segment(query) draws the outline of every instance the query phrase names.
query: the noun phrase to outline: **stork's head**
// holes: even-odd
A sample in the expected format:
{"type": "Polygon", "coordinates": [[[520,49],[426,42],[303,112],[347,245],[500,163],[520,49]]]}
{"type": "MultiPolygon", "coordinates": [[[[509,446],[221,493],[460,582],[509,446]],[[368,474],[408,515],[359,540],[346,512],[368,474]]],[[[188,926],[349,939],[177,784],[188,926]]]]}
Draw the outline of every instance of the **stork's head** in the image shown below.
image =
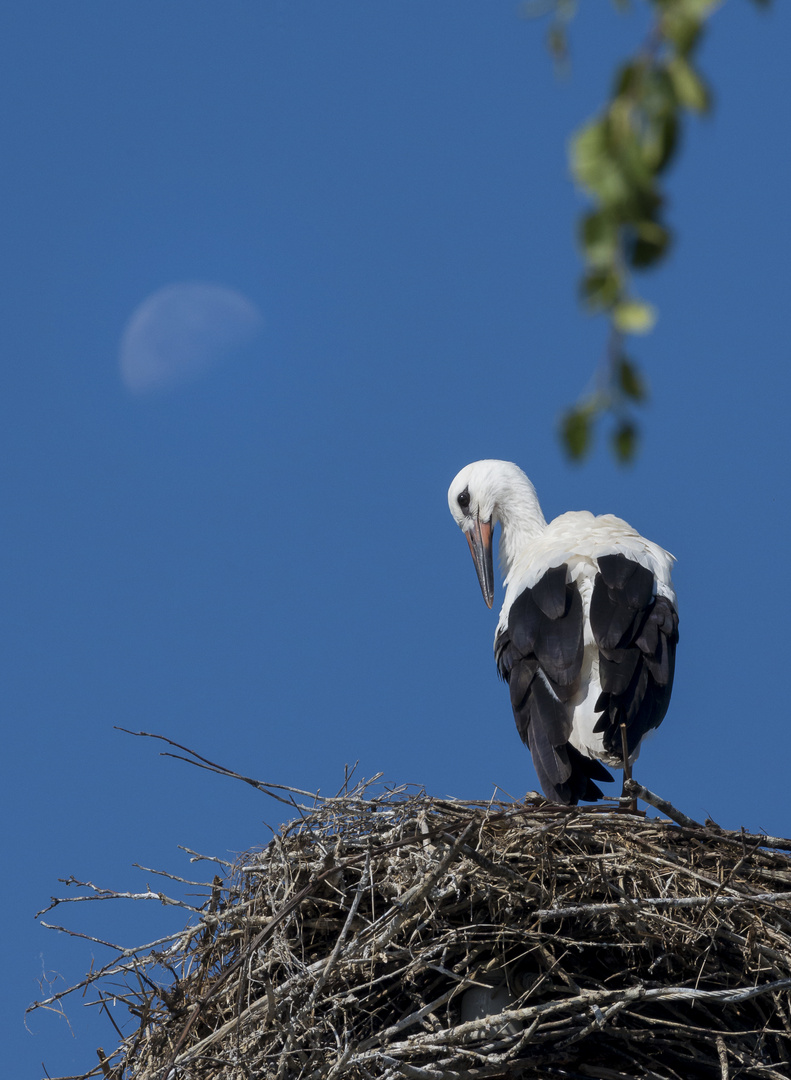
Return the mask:
{"type": "Polygon", "coordinates": [[[501,562],[506,575],[521,546],[544,529],[546,525],[533,485],[521,469],[511,462],[488,459],[469,464],[456,475],[449,488],[448,499],[451,514],[467,538],[485,602],[492,608],[494,591],[492,536],[495,523],[500,522],[502,530],[500,545],[501,562]]]}
{"type": "Polygon", "coordinates": [[[464,533],[469,544],[484,600],[488,607],[492,607],[494,595],[494,583],[492,541],[493,528],[496,521],[497,471],[493,466],[500,466],[502,462],[483,460],[468,465],[460,471],[451,483],[448,493],[448,502],[452,516],[464,533]]]}

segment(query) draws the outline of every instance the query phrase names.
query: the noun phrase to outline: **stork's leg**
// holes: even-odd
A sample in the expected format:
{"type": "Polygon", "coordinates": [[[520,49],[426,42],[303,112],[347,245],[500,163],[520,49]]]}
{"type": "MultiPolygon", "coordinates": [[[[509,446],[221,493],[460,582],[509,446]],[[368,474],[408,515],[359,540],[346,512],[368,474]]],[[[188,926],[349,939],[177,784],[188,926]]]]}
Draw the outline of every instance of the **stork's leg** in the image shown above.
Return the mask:
{"type": "Polygon", "coordinates": [[[631,766],[629,759],[626,725],[621,723],[620,728],[622,748],[623,764],[623,786],[620,801],[620,805],[621,809],[636,812],[637,808],[637,803],[635,798],[627,799],[625,790],[626,782],[632,779],[631,766]]]}

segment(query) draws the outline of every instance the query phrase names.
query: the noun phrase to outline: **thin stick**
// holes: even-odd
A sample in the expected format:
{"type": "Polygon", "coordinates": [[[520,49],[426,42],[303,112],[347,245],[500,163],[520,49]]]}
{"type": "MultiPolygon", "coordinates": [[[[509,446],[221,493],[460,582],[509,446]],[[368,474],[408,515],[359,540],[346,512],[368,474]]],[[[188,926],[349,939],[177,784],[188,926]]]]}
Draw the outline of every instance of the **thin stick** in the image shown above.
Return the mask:
{"type": "Polygon", "coordinates": [[[684,814],[667,801],[661,798],[632,779],[624,782],[624,791],[627,795],[641,799],[683,827],[703,829],[702,825],[684,814]]]}
{"type": "Polygon", "coordinates": [[[715,1040],[721,1069],[721,1080],[729,1080],[729,1071],[727,1055],[727,1049],[724,1041],[721,1035],[717,1035],[715,1040]]]}
{"type": "Polygon", "coordinates": [[[622,749],[623,763],[624,783],[628,782],[632,778],[631,767],[631,763],[629,759],[627,734],[626,723],[620,723],[620,730],[622,749]]]}

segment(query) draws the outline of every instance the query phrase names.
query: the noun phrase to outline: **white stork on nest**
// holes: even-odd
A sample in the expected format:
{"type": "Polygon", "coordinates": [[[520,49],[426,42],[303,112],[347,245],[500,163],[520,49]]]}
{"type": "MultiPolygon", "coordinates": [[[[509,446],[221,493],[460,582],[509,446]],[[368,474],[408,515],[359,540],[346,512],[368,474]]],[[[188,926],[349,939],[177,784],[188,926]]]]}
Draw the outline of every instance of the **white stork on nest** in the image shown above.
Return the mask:
{"type": "Polygon", "coordinates": [[[671,696],[678,629],[676,599],[671,580],[672,555],[645,538],[624,521],[612,515],[595,516],[588,511],[564,513],[547,524],[531,481],[515,464],[497,460],[481,460],[463,468],[448,488],[450,511],[467,538],[487,607],[492,607],[494,590],[492,536],[496,522],[501,526],[499,548],[506,592],[495,636],[494,652],[499,674],[508,683],[517,730],[530,752],[545,797],[568,806],[603,795],[595,781],[613,779],[602,763],[627,770],[636,759],[644,736],[662,722],[671,696]]]}

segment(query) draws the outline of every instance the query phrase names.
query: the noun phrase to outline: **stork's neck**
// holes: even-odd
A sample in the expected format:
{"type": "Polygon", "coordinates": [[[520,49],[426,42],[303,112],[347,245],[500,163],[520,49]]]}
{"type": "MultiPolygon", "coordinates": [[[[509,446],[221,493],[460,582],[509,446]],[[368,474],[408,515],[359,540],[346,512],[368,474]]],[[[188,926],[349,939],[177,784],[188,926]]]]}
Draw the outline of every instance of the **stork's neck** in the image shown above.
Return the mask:
{"type": "Polygon", "coordinates": [[[503,491],[496,501],[494,515],[501,525],[501,534],[499,543],[500,557],[503,572],[506,577],[518,558],[524,557],[525,550],[546,531],[547,524],[539,503],[534,487],[527,477],[522,475],[511,478],[507,491],[503,491]]]}

